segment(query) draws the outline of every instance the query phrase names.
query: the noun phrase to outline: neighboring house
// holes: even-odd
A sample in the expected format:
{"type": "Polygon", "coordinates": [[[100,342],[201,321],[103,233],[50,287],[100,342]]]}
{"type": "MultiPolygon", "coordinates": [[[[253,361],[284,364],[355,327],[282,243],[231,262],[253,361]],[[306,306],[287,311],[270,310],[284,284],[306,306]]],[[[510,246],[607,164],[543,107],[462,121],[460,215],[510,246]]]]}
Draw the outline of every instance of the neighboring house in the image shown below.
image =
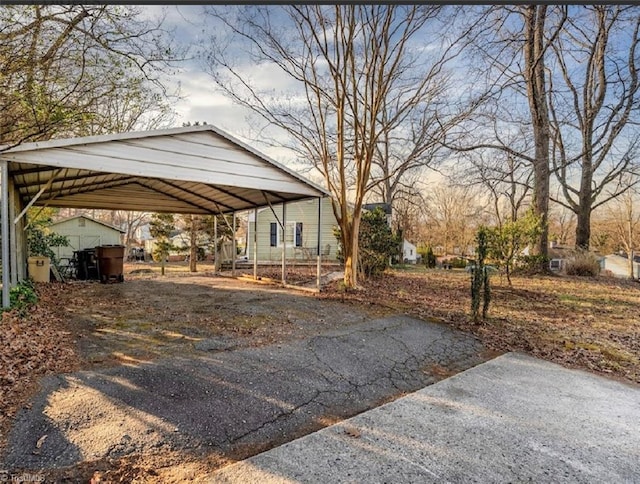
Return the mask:
{"type": "Polygon", "coordinates": [[[73,217],[57,221],[50,225],[50,230],[60,235],[66,236],[69,241],[69,246],[65,247],[53,247],[52,249],[58,258],[72,258],[74,251],[92,248],[102,245],[118,245],[122,244],[122,237],[125,232],[118,228],[91,218],[85,215],[79,215],[73,217]]]}
{"type": "MultiPolygon", "coordinates": [[[[300,260],[315,260],[317,255],[318,233],[318,199],[311,199],[286,204],[286,229],[284,234],[277,220],[282,221],[282,205],[273,205],[273,213],[269,206],[258,210],[257,229],[257,261],[281,261],[283,241],[286,237],[286,258],[300,260]]],[[[337,242],[333,229],[338,225],[333,212],[330,197],[321,198],[321,255],[324,260],[335,261],[337,256],[337,242]]],[[[254,248],[254,214],[252,210],[249,214],[247,245],[246,255],[249,261],[253,260],[254,248]]]]}
{"type": "MultiPolygon", "coordinates": [[[[609,254],[611,255],[604,256],[601,261],[601,267],[603,271],[609,271],[616,277],[625,278],[629,278],[629,264],[627,256],[616,254],[609,254]]],[[[634,269],[634,277],[637,278],[640,276],[640,257],[636,256],[633,263],[634,269]]]]}
{"type": "Polygon", "coordinates": [[[132,237],[143,244],[144,244],[144,241],[149,240],[153,238],[150,233],[150,224],[146,223],[137,227],[132,237]]]}
{"type": "MultiPolygon", "coordinates": [[[[568,262],[580,254],[575,248],[562,246],[554,244],[551,244],[548,250],[549,265],[549,269],[554,272],[563,273],[566,271],[566,267],[568,262]]],[[[601,267],[604,268],[604,257],[603,257],[593,252],[592,253],[597,259],[601,267]]]]}
{"type": "MultiPolygon", "coordinates": [[[[555,242],[551,242],[548,249],[549,269],[553,272],[564,272],[568,261],[576,255],[575,249],[571,247],[558,246],[555,242]]],[[[531,247],[527,246],[521,252],[521,256],[529,256],[531,253],[531,247]]]]}
{"type": "MultiPolygon", "coordinates": [[[[288,203],[286,207],[286,237],[287,259],[304,260],[315,260],[317,253],[318,199],[312,199],[303,201],[288,203]]],[[[280,225],[277,220],[282,220],[282,205],[273,205],[273,211],[277,214],[277,219],[269,206],[258,210],[257,234],[257,252],[259,261],[280,261],[282,256],[283,234],[280,225]]],[[[338,245],[333,229],[338,227],[329,196],[322,199],[321,214],[321,253],[323,260],[336,261],[338,245]]],[[[253,247],[254,211],[251,211],[248,220],[247,257],[249,261],[253,260],[253,247]]],[[[403,259],[409,263],[416,263],[417,257],[417,247],[405,239],[403,247],[403,259]]],[[[391,209],[388,204],[380,203],[362,205],[364,210],[373,210],[378,207],[382,208],[386,215],[389,225],[391,220],[391,209]]]]}
{"type": "MultiPolygon", "coordinates": [[[[568,261],[575,256],[575,249],[570,247],[565,247],[557,245],[555,243],[551,243],[548,250],[549,265],[549,269],[554,272],[564,272],[568,261]]],[[[528,249],[527,254],[528,256],[528,249]]]]}
{"type": "Polygon", "coordinates": [[[403,259],[405,263],[409,263],[414,264],[417,262],[417,250],[416,246],[408,241],[409,240],[404,239],[403,244],[403,259]]]}

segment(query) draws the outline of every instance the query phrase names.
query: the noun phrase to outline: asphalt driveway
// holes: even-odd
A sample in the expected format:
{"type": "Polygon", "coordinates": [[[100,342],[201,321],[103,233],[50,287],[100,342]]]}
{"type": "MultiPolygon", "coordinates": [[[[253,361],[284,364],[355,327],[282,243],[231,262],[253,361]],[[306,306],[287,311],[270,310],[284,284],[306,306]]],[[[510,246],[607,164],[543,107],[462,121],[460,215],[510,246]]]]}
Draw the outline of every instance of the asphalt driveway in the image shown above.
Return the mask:
{"type": "Polygon", "coordinates": [[[46,378],[30,407],[21,411],[12,429],[2,468],[40,471],[75,465],[82,462],[136,455],[153,455],[180,462],[213,454],[249,456],[379,405],[403,394],[414,391],[487,360],[481,344],[473,338],[445,326],[401,316],[383,318],[329,331],[304,339],[254,348],[229,349],[227,341],[211,339],[183,356],[175,356],[46,378]]]}

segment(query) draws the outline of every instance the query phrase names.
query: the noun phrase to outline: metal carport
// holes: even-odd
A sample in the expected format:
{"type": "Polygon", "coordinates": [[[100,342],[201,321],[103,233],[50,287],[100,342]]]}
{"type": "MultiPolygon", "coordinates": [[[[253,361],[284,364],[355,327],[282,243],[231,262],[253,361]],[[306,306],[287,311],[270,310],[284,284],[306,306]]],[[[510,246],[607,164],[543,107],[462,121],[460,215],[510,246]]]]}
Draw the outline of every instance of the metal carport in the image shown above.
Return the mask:
{"type": "MultiPolygon", "coordinates": [[[[26,143],[12,148],[0,147],[0,214],[2,225],[2,282],[5,289],[26,276],[26,251],[23,216],[29,206],[40,206],[143,211],[194,214],[227,214],[309,198],[328,196],[327,191],[212,125],[200,126],[26,143]]],[[[9,306],[9,291],[3,291],[3,307],[9,306]]],[[[285,259],[286,246],[283,250],[283,282],[285,259]]],[[[318,281],[320,264],[318,259],[318,281]]]]}

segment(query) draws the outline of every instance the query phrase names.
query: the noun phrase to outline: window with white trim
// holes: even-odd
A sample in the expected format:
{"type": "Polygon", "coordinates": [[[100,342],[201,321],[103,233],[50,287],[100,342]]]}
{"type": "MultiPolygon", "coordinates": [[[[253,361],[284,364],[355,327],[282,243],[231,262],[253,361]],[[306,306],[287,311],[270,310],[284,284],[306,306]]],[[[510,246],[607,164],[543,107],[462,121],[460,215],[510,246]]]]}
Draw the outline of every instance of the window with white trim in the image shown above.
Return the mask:
{"type": "MultiPolygon", "coordinates": [[[[289,247],[303,247],[303,222],[286,222],[286,245],[289,247]]],[[[276,222],[271,222],[270,227],[270,247],[281,247],[283,243],[282,227],[276,222]]]]}

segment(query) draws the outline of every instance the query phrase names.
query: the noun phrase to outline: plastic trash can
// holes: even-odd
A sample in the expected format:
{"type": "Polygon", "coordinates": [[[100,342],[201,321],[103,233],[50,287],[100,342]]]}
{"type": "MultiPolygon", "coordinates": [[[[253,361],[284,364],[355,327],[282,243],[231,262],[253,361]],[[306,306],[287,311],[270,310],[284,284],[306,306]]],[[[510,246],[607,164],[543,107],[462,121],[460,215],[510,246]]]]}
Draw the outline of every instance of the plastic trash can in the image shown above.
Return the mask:
{"type": "Polygon", "coordinates": [[[28,258],[28,272],[30,276],[34,282],[50,282],[50,260],[48,257],[38,256],[32,256],[28,258]]]}

